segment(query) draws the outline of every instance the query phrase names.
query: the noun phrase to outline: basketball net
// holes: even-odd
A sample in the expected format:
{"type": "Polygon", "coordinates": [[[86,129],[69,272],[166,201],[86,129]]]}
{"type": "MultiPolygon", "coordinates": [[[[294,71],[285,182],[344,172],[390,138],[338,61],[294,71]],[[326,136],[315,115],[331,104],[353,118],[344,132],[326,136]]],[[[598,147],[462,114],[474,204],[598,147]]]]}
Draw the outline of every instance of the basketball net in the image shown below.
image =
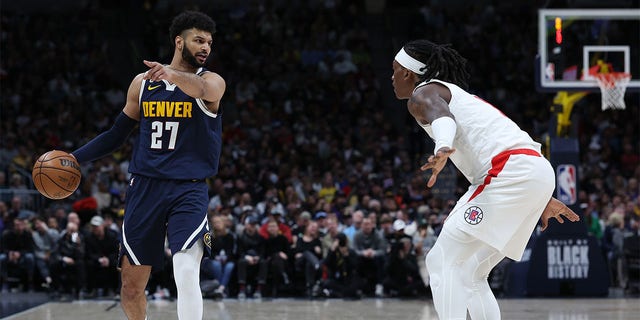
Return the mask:
{"type": "Polygon", "coordinates": [[[632,76],[628,73],[620,72],[611,72],[609,73],[598,73],[593,75],[595,78],[601,90],[602,98],[602,110],[611,109],[623,110],[626,108],[624,100],[625,91],[632,76]]]}

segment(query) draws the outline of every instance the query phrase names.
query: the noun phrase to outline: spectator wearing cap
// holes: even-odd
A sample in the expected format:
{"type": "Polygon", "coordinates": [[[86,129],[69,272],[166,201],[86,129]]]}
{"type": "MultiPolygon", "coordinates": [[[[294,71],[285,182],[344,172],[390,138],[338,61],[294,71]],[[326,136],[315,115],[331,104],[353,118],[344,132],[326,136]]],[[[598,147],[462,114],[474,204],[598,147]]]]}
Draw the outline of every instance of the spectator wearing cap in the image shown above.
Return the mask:
{"type": "Polygon", "coordinates": [[[101,216],[97,215],[91,218],[90,223],[90,232],[87,236],[85,241],[87,277],[87,287],[91,294],[100,297],[111,292],[115,292],[118,287],[117,259],[119,253],[118,249],[119,241],[116,234],[109,228],[105,226],[104,220],[101,216]]]}
{"type": "Polygon", "coordinates": [[[327,231],[326,220],[327,222],[327,213],[324,211],[320,211],[315,214],[315,215],[314,219],[318,225],[318,229],[319,235],[321,238],[327,231]]]}
{"type": "Polygon", "coordinates": [[[400,241],[403,239],[407,239],[412,240],[411,236],[407,235],[408,227],[409,227],[405,221],[401,219],[396,219],[393,223],[393,229],[394,233],[387,240],[389,243],[391,245],[400,241]]]}
{"type": "MultiPolygon", "coordinates": [[[[274,206],[271,210],[269,215],[266,221],[273,220],[278,224],[278,229],[281,234],[286,238],[289,244],[293,244],[293,240],[291,228],[286,224],[284,223],[283,218],[284,213],[283,209],[279,208],[278,206],[274,206]]],[[[268,228],[268,224],[266,223],[261,226],[258,233],[266,239],[269,238],[268,228]]]]}
{"type": "Polygon", "coordinates": [[[247,284],[255,284],[253,292],[253,298],[258,299],[262,298],[262,290],[266,283],[267,271],[267,263],[265,257],[265,239],[258,234],[259,221],[257,217],[250,216],[245,219],[244,228],[238,238],[238,261],[237,266],[238,288],[239,288],[238,299],[245,299],[248,293],[247,284]]]}
{"type": "MultiPolygon", "coordinates": [[[[382,282],[384,278],[384,271],[385,255],[387,248],[387,243],[375,229],[370,219],[366,218],[362,220],[362,229],[358,231],[354,237],[354,241],[353,246],[358,256],[359,274],[368,280],[366,283],[375,284],[375,295],[379,297],[383,296],[383,289],[382,282]]],[[[368,287],[366,291],[372,291],[368,287]]]]}

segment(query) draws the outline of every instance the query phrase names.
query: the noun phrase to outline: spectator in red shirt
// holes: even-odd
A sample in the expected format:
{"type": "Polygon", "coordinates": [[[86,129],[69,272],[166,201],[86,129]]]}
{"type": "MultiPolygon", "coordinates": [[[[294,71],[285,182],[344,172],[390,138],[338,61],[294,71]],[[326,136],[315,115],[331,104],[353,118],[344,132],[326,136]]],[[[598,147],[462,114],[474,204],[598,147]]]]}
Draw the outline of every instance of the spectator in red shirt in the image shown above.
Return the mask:
{"type": "MultiPolygon", "coordinates": [[[[277,222],[279,231],[283,236],[285,236],[289,243],[289,244],[293,244],[293,240],[291,230],[289,226],[284,223],[283,217],[284,213],[282,209],[278,207],[273,207],[270,212],[269,217],[268,215],[267,222],[271,217],[277,222]]],[[[267,230],[268,228],[267,223],[264,223],[260,228],[259,233],[263,238],[267,239],[269,238],[269,234],[267,230]]]]}

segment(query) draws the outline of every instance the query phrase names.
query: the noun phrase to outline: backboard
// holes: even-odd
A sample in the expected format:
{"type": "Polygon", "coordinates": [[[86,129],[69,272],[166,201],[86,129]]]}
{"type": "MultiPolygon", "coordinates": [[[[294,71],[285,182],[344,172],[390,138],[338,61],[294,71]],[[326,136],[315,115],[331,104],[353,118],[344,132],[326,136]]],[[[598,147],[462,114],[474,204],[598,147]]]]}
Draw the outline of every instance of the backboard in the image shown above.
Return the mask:
{"type": "Polygon", "coordinates": [[[599,64],[605,64],[613,71],[631,73],[631,79],[626,91],[640,91],[640,9],[540,9],[538,18],[539,34],[539,50],[536,62],[536,69],[537,89],[542,92],[563,91],[600,91],[595,79],[589,75],[588,70],[599,64]]]}

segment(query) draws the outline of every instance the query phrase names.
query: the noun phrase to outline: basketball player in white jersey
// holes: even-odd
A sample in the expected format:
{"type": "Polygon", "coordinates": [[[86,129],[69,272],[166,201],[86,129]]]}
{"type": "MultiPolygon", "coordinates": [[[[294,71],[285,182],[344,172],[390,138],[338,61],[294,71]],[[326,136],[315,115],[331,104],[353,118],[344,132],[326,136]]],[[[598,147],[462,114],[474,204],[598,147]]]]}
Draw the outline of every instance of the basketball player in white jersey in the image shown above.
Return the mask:
{"type": "Polygon", "coordinates": [[[426,40],[408,42],[397,54],[393,62],[393,88],[398,99],[408,99],[408,109],[418,123],[435,142],[434,154],[420,170],[433,170],[426,186],[432,187],[449,158],[471,183],[470,187],[453,208],[436,243],[426,258],[434,304],[440,319],[466,319],[467,309],[472,319],[500,319],[499,306],[488,284],[487,278],[492,268],[505,257],[520,261],[528,239],[541,218],[543,231],[552,217],[563,223],[562,217],[578,222],[579,217],[562,203],[551,196],[555,186],[554,169],[540,153],[542,147],[497,109],[487,102],[465,91],[468,74],[465,69],[466,60],[447,45],[438,45],[426,40]]]}

